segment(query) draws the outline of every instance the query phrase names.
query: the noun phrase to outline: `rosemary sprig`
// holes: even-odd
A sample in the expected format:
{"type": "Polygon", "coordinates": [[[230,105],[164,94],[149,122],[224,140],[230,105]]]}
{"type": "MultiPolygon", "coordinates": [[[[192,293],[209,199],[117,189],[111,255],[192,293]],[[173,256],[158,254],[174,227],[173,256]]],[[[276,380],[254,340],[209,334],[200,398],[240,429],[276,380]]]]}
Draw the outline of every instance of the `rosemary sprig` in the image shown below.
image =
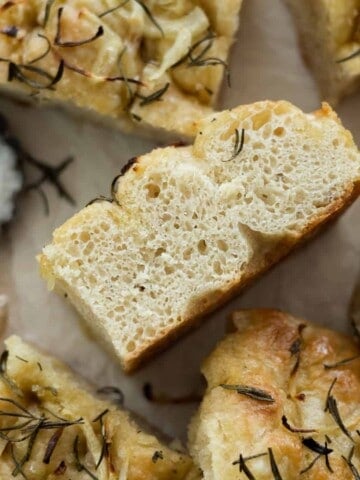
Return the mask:
{"type": "Polygon", "coordinates": [[[245,129],[241,129],[241,136],[238,129],[235,129],[235,141],[232,155],[229,159],[225,160],[221,160],[224,162],[227,162],[232,160],[236,158],[241,152],[243,150],[245,139],[245,129]]]}
{"type": "Polygon", "coordinates": [[[293,427],[289,424],[287,417],[284,414],[282,417],[282,423],[285,428],[291,432],[296,433],[313,433],[317,431],[318,430],[312,429],[301,429],[293,427]]]}
{"type": "Polygon", "coordinates": [[[44,18],[43,27],[45,28],[49,19],[50,13],[52,6],[55,1],[56,0],[47,0],[46,2],[44,18]]]}
{"type": "Polygon", "coordinates": [[[131,83],[142,86],[143,84],[142,82],[136,79],[131,78],[122,76],[123,75],[117,76],[100,76],[81,68],[71,64],[63,59],[61,60],[63,63],[65,68],[76,73],[99,82],[115,82],[119,81],[131,83]]]}
{"type": "Polygon", "coordinates": [[[308,472],[315,464],[321,457],[323,455],[319,454],[310,462],[310,464],[309,465],[300,471],[300,475],[301,475],[308,472]]]}
{"type": "Polygon", "coordinates": [[[248,479],[249,480],[256,480],[254,476],[246,464],[247,461],[268,455],[267,451],[266,453],[262,453],[253,455],[251,456],[245,457],[241,454],[239,455],[239,459],[233,462],[232,461],[232,465],[239,465],[239,471],[244,473],[248,479]]]}
{"type": "Polygon", "coordinates": [[[360,55],[360,49],[357,50],[351,54],[347,56],[336,61],[338,64],[346,62],[360,55]]]}
{"type": "Polygon", "coordinates": [[[243,385],[236,385],[220,384],[221,387],[227,390],[231,390],[235,391],[239,394],[247,396],[253,399],[261,401],[270,403],[274,403],[275,399],[267,392],[261,389],[249,386],[243,385]]]}
{"type": "Polygon", "coordinates": [[[17,38],[17,36],[20,30],[19,29],[19,28],[14,25],[10,26],[7,26],[1,29],[0,28],[0,33],[5,35],[11,38],[17,38]]]}
{"type": "Polygon", "coordinates": [[[144,96],[138,93],[135,95],[142,100],[139,104],[141,107],[149,104],[156,101],[161,101],[162,97],[166,92],[168,89],[170,85],[169,81],[162,87],[148,96],[144,96]]]}
{"type": "Polygon", "coordinates": [[[134,0],[143,10],[150,21],[160,32],[163,37],[164,35],[164,33],[162,28],[153,15],[149,8],[140,0],[134,0]]]}
{"type": "Polygon", "coordinates": [[[45,464],[49,464],[51,459],[51,457],[60,439],[64,430],[64,426],[55,430],[55,431],[49,440],[46,449],[43,459],[43,463],[45,464]]]}
{"type": "Polygon", "coordinates": [[[97,32],[92,36],[90,38],[79,41],[61,41],[61,20],[64,8],[65,7],[60,7],[57,12],[57,28],[54,43],[57,46],[65,48],[72,47],[82,46],[90,43],[94,41],[100,37],[104,35],[104,28],[101,26],[99,26],[97,32]]]}
{"type": "Polygon", "coordinates": [[[124,1],[115,7],[112,8],[105,11],[98,15],[99,18],[102,18],[107,15],[112,13],[126,5],[130,0],[124,0],[124,1]]]}
{"type": "Polygon", "coordinates": [[[23,393],[16,383],[8,376],[7,371],[7,363],[9,355],[9,353],[6,349],[1,355],[0,360],[0,378],[17,396],[22,397],[23,397],[23,393]]]}
{"type": "Polygon", "coordinates": [[[62,460],[58,466],[54,471],[54,474],[59,476],[64,474],[66,472],[67,468],[66,464],[64,460],[62,460]]]}
{"type": "Polygon", "coordinates": [[[342,457],[349,467],[355,480],[360,480],[360,473],[359,471],[352,462],[352,460],[354,453],[354,445],[351,449],[347,458],[343,456],[342,457]]]}
{"type": "Polygon", "coordinates": [[[78,471],[79,472],[84,471],[88,476],[94,480],[100,480],[89,470],[88,470],[86,466],[80,461],[79,452],[79,445],[78,447],[79,441],[79,437],[78,434],[75,438],[73,445],[73,452],[75,460],[75,464],[78,471]]]}
{"type": "Polygon", "coordinates": [[[348,364],[355,360],[359,359],[360,357],[360,355],[356,355],[356,356],[351,357],[340,361],[333,364],[324,364],[324,368],[327,369],[331,369],[340,367],[348,364]]]}
{"type": "Polygon", "coordinates": [[[106,436],[106,434],[103,422],[103,418],[109,411],[109,409],[106,409],[97,416],[93,421],[93,423],[99,422],[100,424],[100,431],[102,442],[101,452],[98,460],[96,464],[95,469],[96,470],[98,469],[103,459],[103,458],[108,456],[108,446],[106,436]]]}
{"type": "Polygon", "coordinates": [[[276,462],[273,452],[271,448],[268,449],[268,450],[270,461],[271,470],[274,478],[274,480],[282,480],[279,469],[276,462]]]}
{"type": "Polygon", "coordinates": [[[353,441],[353,439],[350,433],[346,427],[345,426],[340,415],[340,413],[338,409],[337,402],[333,395],[331,394],[334,386],[337,380],[337,377],[335,377],[332,382],[328,391],[326,399],[325,407],[324,411],[326,412],[328,411],[341,430],[347,437],[353,441]]]}
{"type": "Polygon", "coordinates": [[[43,39],[46,40],[47,44],[47,47],[44,53],[35,58],[28,63],[28,65],[30,65],[39,61],[46,57],[50,52],[51,50],[51,44],[50,40],[44,35],[39,33],[37,35],[38,37],[43,39]]]}

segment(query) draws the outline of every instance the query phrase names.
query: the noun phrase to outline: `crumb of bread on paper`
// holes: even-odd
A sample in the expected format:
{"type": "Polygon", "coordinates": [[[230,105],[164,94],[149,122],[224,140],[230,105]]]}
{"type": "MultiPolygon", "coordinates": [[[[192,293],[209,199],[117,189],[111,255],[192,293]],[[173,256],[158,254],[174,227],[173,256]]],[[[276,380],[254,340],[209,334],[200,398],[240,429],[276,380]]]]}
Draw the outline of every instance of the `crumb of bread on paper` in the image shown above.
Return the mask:
{"type": "Polygon", "coordinates": [[[50,288],[66,295],[81,315],[97,340],[105,345],[121,362],[125,371],[131,371],[156,351],[163,348],[182,333],[198,323],[199,319],[228,300],[250,281],[265,271],[318,230],[320,226],[339,215],[359,194],[360,168],[360,154],[351,136],[327,104],[314,113],[306,114],[288,102],[264,101],[215,114],[202,121],[192,146],[157,149],[130,162],[112,185],[112,199],[94,202],[82,210],[54,232],[52,243],[45,247],[39,258],[41,273],[50,288]]]}
{"type": "Polygon", "coordinates": [[[94,395],[91,388],[58,360],[39,351],[16,336],[12,336],[5,341],[6,349],[1,358],[0,393],[0,434],[0,478],[5,480],[18,476],[30,480],[68,478],[75,480],[95,479],[100,480],[194,480],[198,478],[198,472],[188,455],[169,448],[154,436],[143,431],[123,408],[106,400],[101,400],[94,395]]]}
{"type": "Polygon", "coordinates": [[[203,470],[204,480],[237,480],[241,478],[254,478],[258,480],[279,479],[355,479],[360,471],[360,456],[358,448],[360,413],[360,346],[351,338],[334,331],[328,330],[282,312],[273,310],[246,310],[233,313],[233,332],[226,337],[209,356],[202,366],[202,371],[207,381],[207,390],[199,409],[189,428],[190,450],[196,464],[203,470]]]}
{"type": "Polygon", "coordinates": [[[358,0],[343,0],[339,1],[327,0],[284,0],[293,14],[294,21],[298,31],[300,45],[305,60],[312,70],[319,85],[322,98],[334,105],[344,96],[352,93],[360,87],[360,4],[358,0]]]}
{"type": "Polygon", "coordinates": [[[183,137],[192,137],[198,120],[213,110],[224,79],[228,73],[228,55],[238,28],[242,0],[226,0],[220,3],[213,0],[169,0],[124,0],[72,0],[60,1],[30,0],[9,2],[0,1],[0,89],[3,93],[47,104],[55,104],[74,110],[79,115],[90,115],[128,131],[168,133],[183,137]]]}

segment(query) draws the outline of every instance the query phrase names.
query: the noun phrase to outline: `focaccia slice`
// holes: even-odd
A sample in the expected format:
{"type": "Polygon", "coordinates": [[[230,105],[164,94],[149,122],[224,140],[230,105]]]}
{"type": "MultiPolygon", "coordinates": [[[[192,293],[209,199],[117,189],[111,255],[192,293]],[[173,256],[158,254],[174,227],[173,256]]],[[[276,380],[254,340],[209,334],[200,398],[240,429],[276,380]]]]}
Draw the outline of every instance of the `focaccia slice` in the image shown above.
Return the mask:
{"type": "Polygon", "coordinates": [[[352,339],[339,333],[316,326],[282,312],[270,310],[237,311],[233,316],[235,331],[223,340],[205,362],[202,369],[207,381],[207,392],[190,428],[190,450],[195,461],[203,471],[205,480],[244,480],[248,479],[265,480],[319,480],[334,479],[353,480],[359,477],[360,467],[360,348],[352,339]]]}
{"type": "Polygon", "coordinates": [[[16,477],[31,480],[54,480],[58,479],[89,480],[190,480],[197,478],[198,472],[187,455],[173,450],[158,441],[156,437],[144,432],[121,407],[95,397],[87,384],[77,377],[61,362],[40,352],[13,335],[5,342],[7,349],[1,358],[0,395],[0,480],[7,480],[16,477]]]}
{"type": "Polygon", "coordinates": [[[111,200],[92,203],[54,232],[52,243],[45,247],[39,258],[43,277],[48,281],[49,287],[65,294],[81,314],[94,336],[119,358],[126,371],[131,371],[158,349],[162,348],[182,332],[196,324],[197,320],[232,297],[251,280],[277,262],[323,224],[338,214],[359,195],[360,155],[349,132],[343,128],[333,111],[327,106],[311,114],[305,114],[290,103],[266,101],[240,107],[211,116],[201,124],[193,146],[158,149],[133,161],[113,183],[111,200]]]}
{"type": "Polygon", "coordinates": [[[311,68],[319,85],[322,98],[334,105],[344,96],[358,89],[360,85],[360,0],[285,0],[291,10],[298,31],[300,43],[305,60],[311,68]]]}
{"type": "Polygon", "coordinates": [[[98,115],[106,122],[115,123],[127,130],[140,132],[153,128],[189,137],[193,136],[196,122],[206,114],[211,112],[217,98],[224,74],[228,73],[228,53],[237,30],[242,0],[228,0],[220,4],[211,0],[183,0],[179,1],[147,0],[0,0],[0,91],[16,96],[20,94],[30,100],[44,101],[71,108],[76,107],[78,113],[98,115]]]}

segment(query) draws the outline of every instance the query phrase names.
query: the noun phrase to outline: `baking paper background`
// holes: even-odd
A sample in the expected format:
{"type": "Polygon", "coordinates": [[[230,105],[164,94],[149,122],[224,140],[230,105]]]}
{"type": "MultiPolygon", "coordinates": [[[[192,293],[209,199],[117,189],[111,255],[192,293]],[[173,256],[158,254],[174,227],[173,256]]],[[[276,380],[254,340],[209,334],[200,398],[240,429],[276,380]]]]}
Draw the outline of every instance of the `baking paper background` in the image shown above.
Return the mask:
{"type": "MultiPolygon", "coordinates": [[[[168,434],[185,439],[187,423],[197,405],[154,405],[143,399],[142,390],[143,382],[151,382],[155,390],[179,396],[196,391],[201,384],[199,368],[201,362],[223,335],[227,317],[232,310],[245,307],[277,307],[343,331],[351,330],[347,319],[347,306],[360,265],[360,200],[343,217],[310,243],[292,255],[224,308],[212,315],[200,328],[183,339],[131,377],[123,376],[119,367],[99,346],[86,336],[77,322],[77,314],[63,299],[47,291],[46,286],[39,277],[35,256],[50,239],[52,230],[97,195],[108,193],[111,181],[130,157],[149,151],[156,143],[129,136],[78,120],[58,111],[33,109],[14,105],[9,101],[0,98],[0,110],[9,118],[13,132],[19,137],[27,150],[37,157],[55,164],[71,153],[76,159],[63,176],[64,183],[75,198],[78,206],[73,207],[58,198],[51,187],[45,187],[50,201],[50,216],[45,216],[42,201],[36,192],[28,193],[18,204],[17,216],[12,225],[3,232],[0,242],[0,293],[8,293],[10,300],[7,333],[17,333],[61,358],[97,386],[119,385],[125,394],[125,405],[140,414],[168,434]]],[[[241,18],[241,28],[231,58],[232,88],[225,91],[221,106],[228,107],[263,99],[287,99],[308,112],[319,107],[320,102],[314,81],[301,60],[290,15],[280,0],[245,0],[241,18]]],[[[356,141],[360,144],[360,94],[347,99],[336,109],[345,125],[352,130],[356,141]]]]}

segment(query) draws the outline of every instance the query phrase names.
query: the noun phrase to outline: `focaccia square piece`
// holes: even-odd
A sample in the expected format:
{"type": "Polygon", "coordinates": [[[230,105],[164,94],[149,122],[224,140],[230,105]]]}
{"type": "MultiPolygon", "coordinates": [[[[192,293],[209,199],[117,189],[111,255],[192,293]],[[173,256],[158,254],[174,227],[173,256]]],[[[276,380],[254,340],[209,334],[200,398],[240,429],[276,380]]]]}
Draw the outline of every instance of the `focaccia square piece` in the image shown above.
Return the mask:
{"type": "Polygon", "coordinates": [[[100,115],[104,120],[117,123],[126,130],[139,131],[154,128],[184,136],[193,137],[196,121],[211,112],[218,95],[224,74],[228,77],[229,68],[227,64],[229,51],[237,30],[242,0],[227,0],[221,3],[210,0],[18,0],[0,0],[0,90],[10,94],[53,103],[67,107],[76,107],[80,112],[100,115]]]}
{"type": "Polygon", "coordinates": [[[195,461],[203,471],[205,480],[244,480],[248,479],[265,480],[323,480],[332,479],[353,480],[360,477],[360,439],[359,434],[360,412],[360,348],[352,339],[336,332],[319,327],[279,311],[266,310],[237,311],[233,316],[235,332],[226,337],[204,363],[202,370],[208,384],[206,394],[190,428],[190,450],[195,461]]]}
{"type": "Polygon", "coordinates": [[[298,30],[300,44],[305,60],[312,70],[319,85],[322,97],[334,105],[344,96],[353,92],[360,86],[360,0],[285,0],[293,14],[294,21],[298,30]]]}
{"type": "Polygon", "coordinates": [[[360,155],[350,133],[344,129],[334,112],[326,105],[317,112],[306,114],[288,102],[271,102],[267,101],[240,107],[209,116],[201,125],[193,145],[157,149],[132,161],[114,181],[111,199],[90,204],[54,232],[52,243],[45,247],[40,257],[41,271],[50,288],[66,294],[85,320],[96,339],[106,345],[120,360],[125,370],[131,371],[152,354],[195,324],[203,316],[228,300],[250,281],[273,265],[325,223],[343,211],[359,194],[360,172],[360,155]]]}
{"type": "Polygon", "coordinates": [[[40,352],[13,335],[5,342],[7,349],[1,357],[0,390],[0,479],[22,478],[29,480],[55,480],[59,479],[86,480],[194,480],[198,478],[198,470],[187,455],[168,448],[154,436],[144,432],[119,405],[95,397],[86,383],[76,376],[61,362],[40,352]]]}

